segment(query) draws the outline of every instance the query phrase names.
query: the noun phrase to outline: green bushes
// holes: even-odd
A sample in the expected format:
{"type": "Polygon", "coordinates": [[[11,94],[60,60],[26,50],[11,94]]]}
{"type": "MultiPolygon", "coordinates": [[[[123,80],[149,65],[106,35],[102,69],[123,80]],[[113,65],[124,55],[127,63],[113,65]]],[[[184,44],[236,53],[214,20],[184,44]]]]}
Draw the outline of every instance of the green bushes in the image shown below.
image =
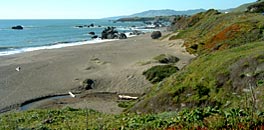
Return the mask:
{"type": "Polygon", "coordinates": [[[5,114],[0,116],[0,129],[38,129],[42,130],[57,129],[129,129],[135,129],[139,130],[152,129],[197,129],[201,128],[208,129],[259,129],[263,128],[264,122],[264,116],[263,112],[251,112],[243,109],[235,108],[223,109],[219,109],[215,107],[204,107],[206,108],[186,109],[182,110],[178,112],[167,112],[156,114],[142,114],[142,115],[127,113],[118,115],[104,114],[91,110],[87,110],[77,109],[73,111],[69,109],[55,110],[39,110],[29,111],[17,113],[13,113],[5,114]]]}
{"type": "Polygon", "coordinates": [[[174,64],[178,62],[179,60],[179,58],[175,56],[163,54],[160,55],[155,57],[154,56],[154,60],[158,61],[159,63],[166,64],[174,64]]]}
{"type": "Polygon", "coordinates": [[[119,101],[118,103],[118,107],[124,108],[128,108],[132,107],[135,103],[137,101],[131,100],[127,101],[119,101]]]}
{"type": "Polygon", "coordinates": [[[160,66],[155,66],[146,71],[143,72],[143,75],[145,75],[147,80],[148,80],[153,83],[156,83],[161,81],[165,78],[170,76],[171,75],[175,73],[179,70],[177,67],[170,65],[158,65],[160,66]]]}

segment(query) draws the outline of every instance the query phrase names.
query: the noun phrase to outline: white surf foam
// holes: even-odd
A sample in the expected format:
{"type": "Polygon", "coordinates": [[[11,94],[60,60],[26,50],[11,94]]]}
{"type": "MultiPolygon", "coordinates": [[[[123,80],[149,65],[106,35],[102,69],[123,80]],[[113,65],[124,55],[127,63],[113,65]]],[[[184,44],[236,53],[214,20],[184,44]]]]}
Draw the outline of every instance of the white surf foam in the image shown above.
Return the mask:
{"type": "Polygon", "coordinates": [[[27,52],[35,51],[40,50],[56,49],[61,48],[75,46],[82,45],[91,44],[100,43],[112,41],[119,40],[117,39],[112,39],[102,40],[98,38],[99,39],[95,39],[90,41],[78,42],[63,44],[64,43],[58,44],[57,44],[49,46],[32,47],[27,48],[15,49],[8,50],[4,51],[0,51],[0,56],[4,56],[16,54],[27,52]]]}

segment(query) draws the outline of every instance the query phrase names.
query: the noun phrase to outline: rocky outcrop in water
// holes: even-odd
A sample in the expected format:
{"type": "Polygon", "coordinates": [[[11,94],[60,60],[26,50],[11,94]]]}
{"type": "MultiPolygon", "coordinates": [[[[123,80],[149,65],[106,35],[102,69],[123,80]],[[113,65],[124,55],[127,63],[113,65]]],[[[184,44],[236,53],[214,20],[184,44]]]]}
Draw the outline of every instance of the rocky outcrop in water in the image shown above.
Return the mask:
{"type": "Polygon", "coordinates": [[[127,38],[126,34],[122,33],[119,34],[119,39],[127,39],[127,38]]]}
{"type": "Polygon", "coordinates": [[[94,27],[94,24],[90,24],[89,26],[92,27],[94,27]]]}
{"type": "Polygon", "coordinates": [[[85,26],[74,26],[77,28],[83,28],[85,26]]]}
{"type": "Polygon", "coordinates": [[[136,30],[132,30],[134,31],[129,35],[139,35],[144,34],[144,32],[136,30]]]}
{"type": "Polygon", "coordinates": [[[99,38],[97,37],[99,36],[95,35],[90,38],[94,39],[99,38]]]}
{"type": "Polygon", "coordinates": [[[95,32],[90,32],[87,34],[94,35],[95,35],[95,32]]]}
{"type": "Polygon", "coordinates": [[[95,27],[95,25],[93,24],[89,24],[91,25],[80,25],[74,26],[77,28],[86,28],[95,27]]]}
{"type": "Polygon", "coordinates": [[[114,27],[108,27],[104,29],[101,34],[101,38],[104,39],[127,39],[127,36],[123,33],[118,33],[118,31],[114,29],[116,28],[114,27]]]}
{"type": "Polygon", "coordinates": [[[14,26],[10,29],[19,30],[23,30],[23,27],[20,25],[16,26],[14,26]]]}
{"type": "Polygon", "coordinates": [[[116,37],[118,33],[119,32],[115,30],[115,27],[108,27],[104,29],[101,34],[102,35],[102,39],[114,39],[115,35],[116,37]]]}

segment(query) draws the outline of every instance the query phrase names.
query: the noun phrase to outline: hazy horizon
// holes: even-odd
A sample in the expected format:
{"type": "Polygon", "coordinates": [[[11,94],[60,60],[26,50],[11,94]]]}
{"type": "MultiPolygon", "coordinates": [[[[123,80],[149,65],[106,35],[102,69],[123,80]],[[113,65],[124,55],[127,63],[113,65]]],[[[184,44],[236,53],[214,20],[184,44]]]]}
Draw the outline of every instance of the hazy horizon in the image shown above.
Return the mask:
{"type": "Polygon", "coordinates": [[[238,7],[239,5],[256,1],[257,0],[242,0],[238,1],[222,0],[218,0],[214,1],[210,0],[204,0],[203,2],[195,0],[181,1],[170,0],[156,1],[155,2],[148,0],[129,0],[131,1],[117,0],[114,1],[106,0],[89,1],[85,0],[55,0],[28,0],[24,1],[20,0],[9,0],[7,1],[1,1],[0,11],[2,12],[0,15],[0,19],[97,19],[116,16],[129,15],[149,10],[153,10],[170,9],[179,11],[195,9],[212,9],[210,8],[219,9],[226,9],[238,7]]]}

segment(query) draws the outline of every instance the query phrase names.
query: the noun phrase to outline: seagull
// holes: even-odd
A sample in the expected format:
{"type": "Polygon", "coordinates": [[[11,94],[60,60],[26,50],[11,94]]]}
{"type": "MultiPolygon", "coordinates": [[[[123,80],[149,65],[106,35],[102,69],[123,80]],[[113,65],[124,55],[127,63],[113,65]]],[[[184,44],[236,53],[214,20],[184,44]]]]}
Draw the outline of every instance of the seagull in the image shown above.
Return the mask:
{"type": "Polygon", "coordinates": [[[16,70],[17,71],[19,72],[21,69],[20,67],[17,67],[16,70]]]}

